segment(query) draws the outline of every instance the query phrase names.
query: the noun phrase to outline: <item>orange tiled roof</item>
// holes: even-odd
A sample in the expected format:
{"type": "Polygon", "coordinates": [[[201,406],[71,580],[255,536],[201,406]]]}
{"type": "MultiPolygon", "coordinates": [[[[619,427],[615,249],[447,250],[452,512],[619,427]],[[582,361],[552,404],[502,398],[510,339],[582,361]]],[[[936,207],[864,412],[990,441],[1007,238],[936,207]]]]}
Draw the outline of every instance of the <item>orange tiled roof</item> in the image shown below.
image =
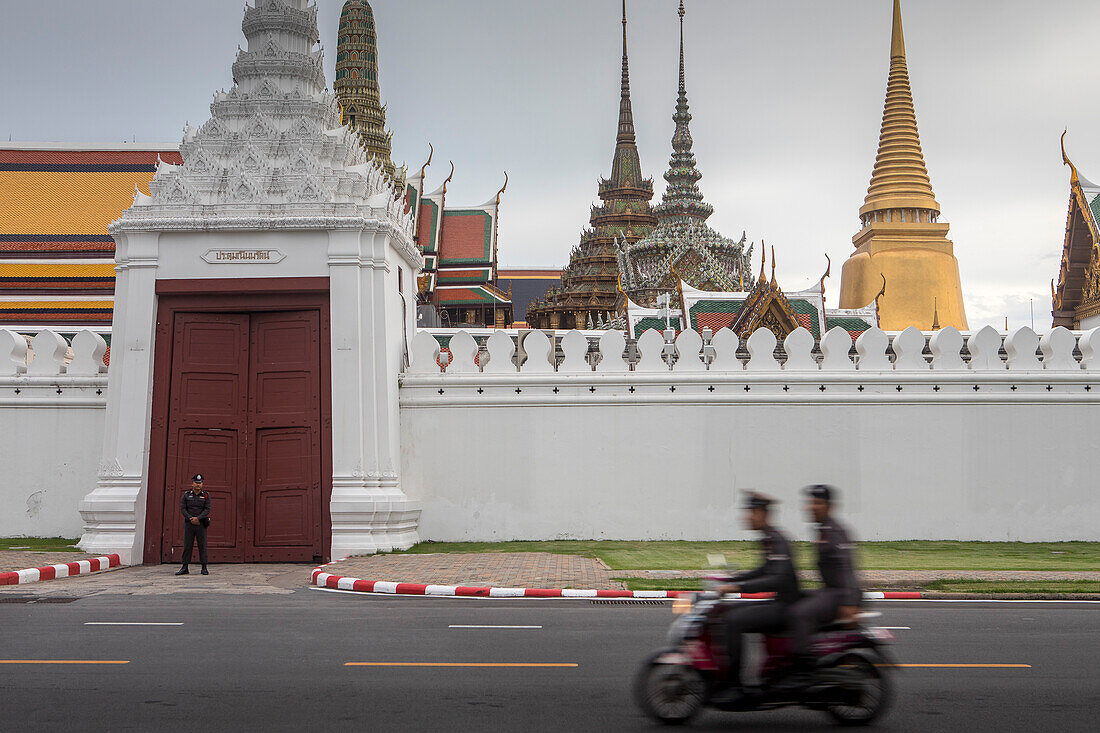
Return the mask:
{"type": "Polygon", "coordinates": [[[159,160],[177,164],[183,161],[178,151],[167,149],[63,149],[47,145],[45,150],[15,145],[0,148],[0,291],[27,297],[25,301],[0,303],[0,321],[38,325],[110,322],[114,284],[113,257],[114,243],[106,228],[133,203],[135,187],[147,194],[159,160]],[[99,294],[103,299],[92,302],[75,302],[63,299],[73,291],[99,294]]]}

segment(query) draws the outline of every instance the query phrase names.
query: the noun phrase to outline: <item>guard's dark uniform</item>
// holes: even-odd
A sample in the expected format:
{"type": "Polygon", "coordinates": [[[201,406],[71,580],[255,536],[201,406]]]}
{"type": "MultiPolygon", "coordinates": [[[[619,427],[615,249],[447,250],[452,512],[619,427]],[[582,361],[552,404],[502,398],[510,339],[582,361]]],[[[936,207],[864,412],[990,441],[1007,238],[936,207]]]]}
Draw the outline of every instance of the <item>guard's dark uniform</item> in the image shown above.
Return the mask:
{"type": "Polygon", "coordinates": [[[211,507],[210,495],[204,489],[197,492],[189,488],[182,496],[180,502],[180,510],[185,520],[184,546],[182,560],[182,569],[186,570],[190,561],[195,540],[198,539],[199,555],[203,569],[207,564],[207,529],[211,507]],[[192,517],[199,518],[199,524],[193,524],[190,520],[192,517]]]}
{"type": "Polygon", "coordinates": [[[862,592],[856,577],[852,555],[853,544],[845,528],[831,517],[818,525],[818,536],[815,543],[818,557],[818,567],[824,584],[823,588],[812,592],[793,606],[791,626],[796,654],[805,656],[810,653],[810,637],[816,627],[836,620],[838,609],[843,606],[859,607],[862,601],[862,592]]]}
{"type": "Polygon", "coordinates": [[[776,596],[774,600],[749,604],[733,608],[726,615],[730,683],[740,686],[742,637],[746,633],[773,633],[785,630],[788,625],[788,617],[790,606],[801,598],[798,579],[792,560],[790,545],[786,537],[776,529],[769,526],[763,530],[764,536],[761,542],[764,562],[760,567],[734,576],[730,581],[740,586],[741,593],[755,593],[774,592],[776,596]]]}

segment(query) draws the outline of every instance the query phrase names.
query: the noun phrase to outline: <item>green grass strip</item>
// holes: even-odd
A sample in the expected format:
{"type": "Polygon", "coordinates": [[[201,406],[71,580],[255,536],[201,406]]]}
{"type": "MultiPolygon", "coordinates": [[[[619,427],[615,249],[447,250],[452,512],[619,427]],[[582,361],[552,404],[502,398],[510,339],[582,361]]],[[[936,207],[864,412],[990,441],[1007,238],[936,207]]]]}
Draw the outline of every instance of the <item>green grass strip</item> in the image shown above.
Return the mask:
{"type": "Polygon", "coordinates": [[[37,538],[18,537],[14,538],[0,538],[0,550],[7,550],[37,552],[82,552],[76,545],[79,539],[71,538],[37,538]]]}
{"type": "Polygon", "coordinates": [[[929,582],[923,586],[928,590],[944,592],[986,594],[1100,594],[1100,581],[1092,580],[1050,581],[1002,581],[947,579],[929,582]]]}
{"type": "MultiPolygon", "coordinates": [[[[866,570],[1003,570],[1063,571],[1100,569],[1100,542],[1033,543],[1011,542],[905,541],[859,543],[857,557],[859,568],[866,570]]],[[[744,568],[752,567],[759,563],[759,545],[751,541],[704,542],[678,541],[589,541],[562,540],[538,542],[518,541],[507,542],[421,543],[406,552],[413,554],[451,553],[539,552],[575,555],[600,559],[612,570],[700,570],[709,568],[708,555],[721,554],[734,566],[744,568]]],[[[796,565],[804,570],[815,567],[815,556],[811,543],[795,543],[796,565]]]]}

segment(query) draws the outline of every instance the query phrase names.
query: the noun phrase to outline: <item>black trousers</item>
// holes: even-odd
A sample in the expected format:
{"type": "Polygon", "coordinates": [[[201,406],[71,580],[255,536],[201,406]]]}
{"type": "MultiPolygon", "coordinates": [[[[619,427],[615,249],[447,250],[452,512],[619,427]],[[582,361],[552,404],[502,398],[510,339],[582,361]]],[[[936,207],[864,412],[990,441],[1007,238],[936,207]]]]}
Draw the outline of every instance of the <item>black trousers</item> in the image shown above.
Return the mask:
{"type": "Polygon", "coordinates": [[[202,566],[207,566],[207,528],[201,524],[196,525],[187,520],[185,523],[184,546],[182,560],[183,567],[187,567],[191,559],[193,547],[196,539],[198,540],[199,555],[202,566]]]}
{"type": "Polygon", "coordinates": [[[788,629],[789,604],[774,601],[750,603],[733,608],[725,614],[727,629],[727,652],[729,660],[729,683],[739,687],[742,682],[741,675],[743,635],[747,633],[778,633],[788,629]]]}
{"type": "Polygon", "coordinates": [[[828,624],[835,620],[843,598],[843,591],[835,588],[823,588],[811,592],[791,606],[791,629],[795,655],[807,657],[810,653],[810,637],[818,627],[828,624]]]}

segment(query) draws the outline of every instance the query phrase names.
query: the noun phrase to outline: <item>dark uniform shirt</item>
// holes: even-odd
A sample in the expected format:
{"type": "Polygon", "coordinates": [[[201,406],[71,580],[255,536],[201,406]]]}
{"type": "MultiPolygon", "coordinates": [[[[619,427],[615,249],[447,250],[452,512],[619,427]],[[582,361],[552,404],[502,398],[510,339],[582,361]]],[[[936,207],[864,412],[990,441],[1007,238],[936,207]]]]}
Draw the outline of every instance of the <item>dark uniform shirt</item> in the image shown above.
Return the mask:
{"type": "Polygon", "coordinates": [[[786,603],[793,603],[801,597],[797,575],[793,564],[790,546],[786,537],[773,527],[767,527],[764,531],[764,538],[760,541],[765,563],[756,569],[735,575],[731,580],[739,586],[742,593],[755,593],[774,592],[778,601],[786,603]]]}
{"type": "Polygon", "coordinates": [[[189,489],[181,496],[180,505],[181,514],[188,520],[193,517],[197,517],[201,520],[206,520],[209,515],[211,507],[211,502],[208,492],[201,490],[197,492],[189,489]]]}
{"type": "Polygon", "coordinates": [[[852,555],[853,545],[846,530],[830,517],[818,525],[818,537],[816,541],[819,571],[826,588],[841,590],[841,604],[847,606],[859,606],[862,599],[862,592],[856,577],[852,555]]]}

